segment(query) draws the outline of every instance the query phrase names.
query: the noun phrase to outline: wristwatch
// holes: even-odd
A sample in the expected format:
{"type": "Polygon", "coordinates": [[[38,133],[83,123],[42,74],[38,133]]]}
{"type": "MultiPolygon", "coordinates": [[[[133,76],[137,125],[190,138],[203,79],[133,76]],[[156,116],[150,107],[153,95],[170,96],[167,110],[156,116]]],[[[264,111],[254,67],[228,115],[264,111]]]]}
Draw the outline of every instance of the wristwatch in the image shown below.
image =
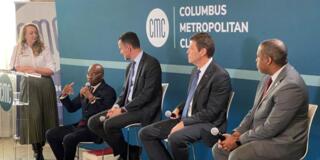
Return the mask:
{"type": "Polygon", "coordinates": [[[241,143],[238,139],[235,143],[238,145],[236,146],[241,146],[241,143]]]}

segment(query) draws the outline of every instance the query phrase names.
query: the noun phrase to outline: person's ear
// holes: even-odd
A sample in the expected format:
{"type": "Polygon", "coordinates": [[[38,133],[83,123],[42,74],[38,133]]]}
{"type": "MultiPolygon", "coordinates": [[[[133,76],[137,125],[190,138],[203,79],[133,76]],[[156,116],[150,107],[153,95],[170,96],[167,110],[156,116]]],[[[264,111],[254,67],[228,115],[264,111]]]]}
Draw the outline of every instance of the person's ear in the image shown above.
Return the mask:
{"type": "Polygon", "coordinates": [[[273,61],[273,59],[269,56],[267,56],[267,64],[270,65],[273,61]]]}
{"type": "Polygon", "coordinates": [[[200,48],[200,54],[201,56],[205,56],[207,53],[207,49],[206,48],[202,48],[201,50],[200,48]]]}

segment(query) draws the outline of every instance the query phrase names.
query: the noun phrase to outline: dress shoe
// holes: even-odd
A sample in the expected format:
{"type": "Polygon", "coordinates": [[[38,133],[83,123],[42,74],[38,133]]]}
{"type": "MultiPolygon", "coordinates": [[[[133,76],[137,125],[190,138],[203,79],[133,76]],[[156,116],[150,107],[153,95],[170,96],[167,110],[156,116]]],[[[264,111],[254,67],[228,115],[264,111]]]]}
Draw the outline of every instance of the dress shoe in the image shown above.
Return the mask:
{"type": "Polygon", "coordinates": [[[43,154],[41,153],[34,153],[34,159],[37,160],[44,160],[43,154]]]}
{"type": "Polygon", "coordinates": [[[118,157],[117,160],[126,160],[124,158],[120,157],[118,157]]]}
{"type": "Polygon", "coordinates": [[[37,160],[44,160],[43,154],[42,153],[43,149],[42,146],[44,146],[40,143],[34,143],[33,145],[32,143],[32,148],[34,152],[34,159],[37,160]]]}

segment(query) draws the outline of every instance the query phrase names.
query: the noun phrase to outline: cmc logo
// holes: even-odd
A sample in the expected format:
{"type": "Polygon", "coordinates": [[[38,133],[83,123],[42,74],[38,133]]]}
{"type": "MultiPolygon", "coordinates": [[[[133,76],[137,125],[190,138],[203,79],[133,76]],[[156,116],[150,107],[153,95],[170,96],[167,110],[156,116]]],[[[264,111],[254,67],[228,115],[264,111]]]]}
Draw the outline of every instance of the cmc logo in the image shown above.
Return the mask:
{"type": "Polygon", "coordinates": [[[161,9],[157,8],[155,9],[153,9],[149,14],[147,18],[146,25],[146,32],[149,40],[152,45],[156,47],[160,47],[164,45],[168,38],[169,32],[169,22],[167,16],[161,9]]]}
{"type": "Polygon", "coordinates": [[[4,109],[2,110],[9,111],[12,105],[13,101],[13,91],[11,81],[8,75],[7,75],[4,74],[0,76],[0,106],[4,109]]]}

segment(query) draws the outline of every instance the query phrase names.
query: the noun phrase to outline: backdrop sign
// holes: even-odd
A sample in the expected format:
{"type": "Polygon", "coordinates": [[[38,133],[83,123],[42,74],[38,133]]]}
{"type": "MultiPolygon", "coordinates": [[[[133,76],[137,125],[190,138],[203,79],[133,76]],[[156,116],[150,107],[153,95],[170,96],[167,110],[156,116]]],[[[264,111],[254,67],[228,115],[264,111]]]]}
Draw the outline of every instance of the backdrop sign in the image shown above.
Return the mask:
{"type": "Polygon", "coordinates": [[[0,107],[5,111],[9,111],[13,103],[13,89],[11,81],[8,75],[4,74],[0,75],[0,107]]]}
{"type": "MultiPolygon", "coordinates": [[[[241,121],[253,104],[256,88],[261,76],[256,67],[256,53],[259,43],[264,40],[272,38],[279,38],[287,44],[289,61],[302,75],[305,80],[309,90],[309,103],[320,104],[320,79],[319,60],[320,14],[319,9],[320,1],[312,0],[307,1],[289,0],[248,1],[224,0],[175,0],[171,1],[157,0],[110,0],[106,1],[100,0],[56,0],[57,8],[57,16],[59,28],[59,43],[61,54],[62,79],[63,83],[75,82],[75,90],[79,90],[86,83],[85,75],[88,66],[93,63],[101,63],[105,68],[105,81],[114,87],[119,95],[124,79],[124,73],[127,65],[119,51],[117,43],[120,35],[125,32],[132,31],[137,33],[143,50],[158,59],[162,68],[162,82],[170,84],[164,100],[164,111],[173,109],[178,103],[185,100],[191,71],[194,65],[188,63],[186,52],[190,42],[189,37],[199,32],[207,32],[215,39],[215,47],[214,60],[227,70],[230,74],[235,95],[230,111],[228,122],[228,131],[231,132],[241,121]]],[[[307,159],[320,159],[320,152],[318,152],[320,137],[320,112],[317,112],[311,132],[310,148],[307,159]]],[[[200,148],[196,145],[197,159],[212,160],[211,150],[204,147],[200,148]]],[[[77,121],[81,114],[75,115],[65,112],[65,121],[72,123],[77,121]]]]}

